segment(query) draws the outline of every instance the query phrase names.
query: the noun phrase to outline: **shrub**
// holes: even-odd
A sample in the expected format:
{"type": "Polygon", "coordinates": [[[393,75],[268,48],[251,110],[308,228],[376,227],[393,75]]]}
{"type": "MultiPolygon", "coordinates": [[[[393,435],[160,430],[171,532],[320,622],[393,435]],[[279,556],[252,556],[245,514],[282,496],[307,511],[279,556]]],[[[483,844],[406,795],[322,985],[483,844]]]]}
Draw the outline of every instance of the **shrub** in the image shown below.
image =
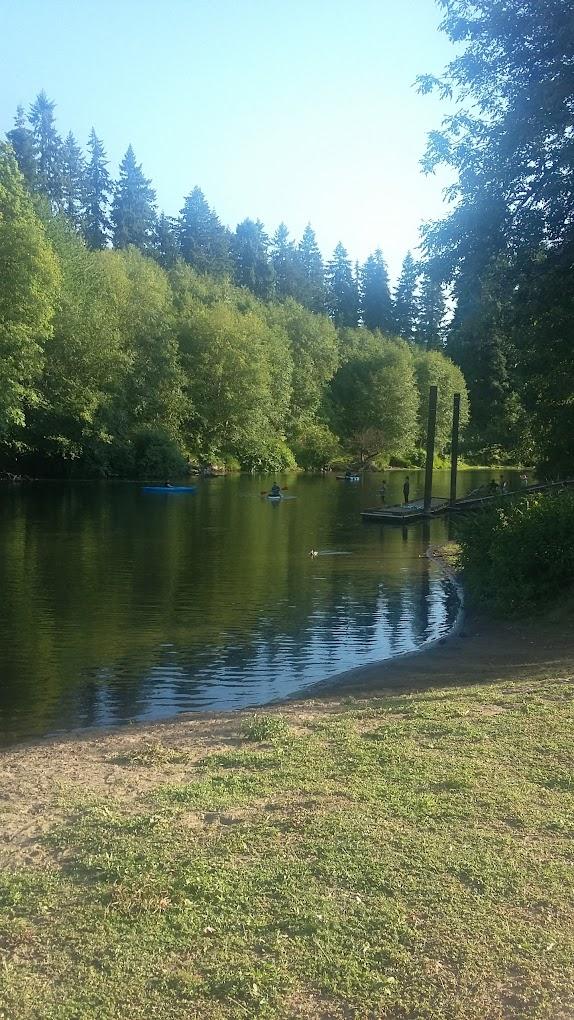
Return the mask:
{"type": "Polygon", "coordinates": [[[133,432],[131,438],[133,452],[134,470],[139,477],[155,478],[172,476],[176,477],[183,476],[187,471],[187,461],[177,442],[160,428],[150,427],[143,427],[133,432]]]}
{"type": "Polygon", "coordinates": [[[510,503],[480,512],[457,522],[457,535],[461,548],[461,563],[467,588],[471,599],[489,606],[497,612],[506,615],[561,596],[566,588],[574,583],[574,493],[563,491],[552,495],[524,496],[510,503]]]}
{"type": "Polygon", "coordinates": [[[279,715],[264,715],[256,713],[250,718],[244,722],[241,728],[241,735],[246,740],[257,742],[272,741],[279,739],[287,735],[289,731],[288,723],[279,715]]]}

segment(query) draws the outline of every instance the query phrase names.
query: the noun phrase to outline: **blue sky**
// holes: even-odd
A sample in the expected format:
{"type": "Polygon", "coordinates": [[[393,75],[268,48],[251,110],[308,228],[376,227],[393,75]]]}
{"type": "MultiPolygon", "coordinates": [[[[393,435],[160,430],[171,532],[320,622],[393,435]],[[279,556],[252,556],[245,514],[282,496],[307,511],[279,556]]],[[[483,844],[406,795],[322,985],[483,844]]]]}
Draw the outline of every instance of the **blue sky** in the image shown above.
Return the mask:
{"type": "Polygon", "coordinates": [[[428,130],[437,127],[445,110],[437,98],[420,96],[412,86],[417,73],[439,72],[454,53],[446,37],[438,31],[440,12],[433,0],[167,0],[17,0],[0,0],[3,57],[0,67],[0,132],[10,129],[18,102],[27,106],[42,87],[56,103],[60,132],[72,130],[83,145],[92,125],[105,144],[113,173],[129,142],[156,188],[159,207],[174,216],[192,187],[199,184],[223,221],[232,227],[244,217],[261,218],[271,233],[283,219],[296,238],[310,220],[326,257],[341,239],[354,259],[361,259],[380,246],[395,277],[407,248],[416,246],[420,221],[441,214],[444,176],[425,178],[418,167],[428,130]]]}

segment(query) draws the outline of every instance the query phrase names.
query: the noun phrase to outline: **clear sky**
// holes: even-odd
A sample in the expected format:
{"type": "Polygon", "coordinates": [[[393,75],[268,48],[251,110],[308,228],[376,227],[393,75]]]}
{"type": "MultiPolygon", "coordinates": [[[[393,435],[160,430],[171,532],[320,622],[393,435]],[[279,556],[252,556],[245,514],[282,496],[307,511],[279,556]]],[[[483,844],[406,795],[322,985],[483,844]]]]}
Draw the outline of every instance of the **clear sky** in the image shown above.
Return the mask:
{"type": "Polygon", "coordinates": [[[380,246],[395,277],[406,250],[417,245],[419,222],[441,213],[444,177],[425,178],[418,167],[428,130],[439,126],[443,111],[437,98],[419,96],[413,86],[417,73],[439,72],[453,54],[447,38],[437,30],[441,14],[433,0],[16,0],[0,0],[2,59],[0,65],[0,133],[10,129],[18,102],[27,107],[42,87],[55,102],[60,133],[71,130],[84,145],[92,124],[104,142],[114,174],[129,141],[157,191],[159,208],[174,216],[192,187],[199,184],[222,220],[233,228],[244,217],[260,218],[271,233],[283,219],[296,239],[310,220],[326,258],[340,239],[354,258],[361,260],[380,246]]]}

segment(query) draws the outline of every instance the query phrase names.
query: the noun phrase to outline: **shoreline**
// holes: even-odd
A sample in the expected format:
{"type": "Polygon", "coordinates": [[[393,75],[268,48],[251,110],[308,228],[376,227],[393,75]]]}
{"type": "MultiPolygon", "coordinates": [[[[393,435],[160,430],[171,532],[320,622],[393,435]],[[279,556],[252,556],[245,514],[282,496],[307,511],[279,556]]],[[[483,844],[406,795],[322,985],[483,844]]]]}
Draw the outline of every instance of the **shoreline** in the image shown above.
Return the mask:
{"type": "MultiPolygon", "coordinates": [[[[297,712],[329,710],[350,696],[357,700],[418,692],[441,687],[447,688],[502,682],[508,679],[534,681],[558,676],[567,681],[574,681],[574,594],[569,593],[565,601],[533,616],[502,620],[465,609],[463,599],[454,626],[447,636],[437,639],[422,647],[395,657],[359,666],[319,681],[296,693],[271,702],[229,711],[187,712],[165,719],[82,729],[28,738],[0,748],[2,760],[64,748],[118,744],[144,743],[165,738],[172,742],[186,735],[190,728],[211,731],[217,728],[237,727],[246,716],[266,714],[295,716],[297,712]]],[[[460,591],[460,583],[447,563],[432,555],[432,559],[448,572],[460,591]]]]}

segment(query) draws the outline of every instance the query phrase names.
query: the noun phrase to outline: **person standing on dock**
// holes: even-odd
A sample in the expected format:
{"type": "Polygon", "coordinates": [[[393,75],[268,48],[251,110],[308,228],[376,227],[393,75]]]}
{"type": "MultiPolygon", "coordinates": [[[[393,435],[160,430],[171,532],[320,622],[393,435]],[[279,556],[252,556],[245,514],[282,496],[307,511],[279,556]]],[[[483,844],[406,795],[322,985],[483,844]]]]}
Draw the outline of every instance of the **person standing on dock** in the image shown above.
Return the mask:
{"type": "Polygon", "coordinates": [[[407,504],[409,500],[410,485],[409,476],[406,476],[404,481],[403,488],[404,503],[407,504]]]}
{"type": "Polygon", "coordinates": [[[385,479],[383,479],[380,487],[379,492],[381,500],[381,502],[384,506],[385,501],[386,491],[386,484],[387,484],[385,479]]]}

